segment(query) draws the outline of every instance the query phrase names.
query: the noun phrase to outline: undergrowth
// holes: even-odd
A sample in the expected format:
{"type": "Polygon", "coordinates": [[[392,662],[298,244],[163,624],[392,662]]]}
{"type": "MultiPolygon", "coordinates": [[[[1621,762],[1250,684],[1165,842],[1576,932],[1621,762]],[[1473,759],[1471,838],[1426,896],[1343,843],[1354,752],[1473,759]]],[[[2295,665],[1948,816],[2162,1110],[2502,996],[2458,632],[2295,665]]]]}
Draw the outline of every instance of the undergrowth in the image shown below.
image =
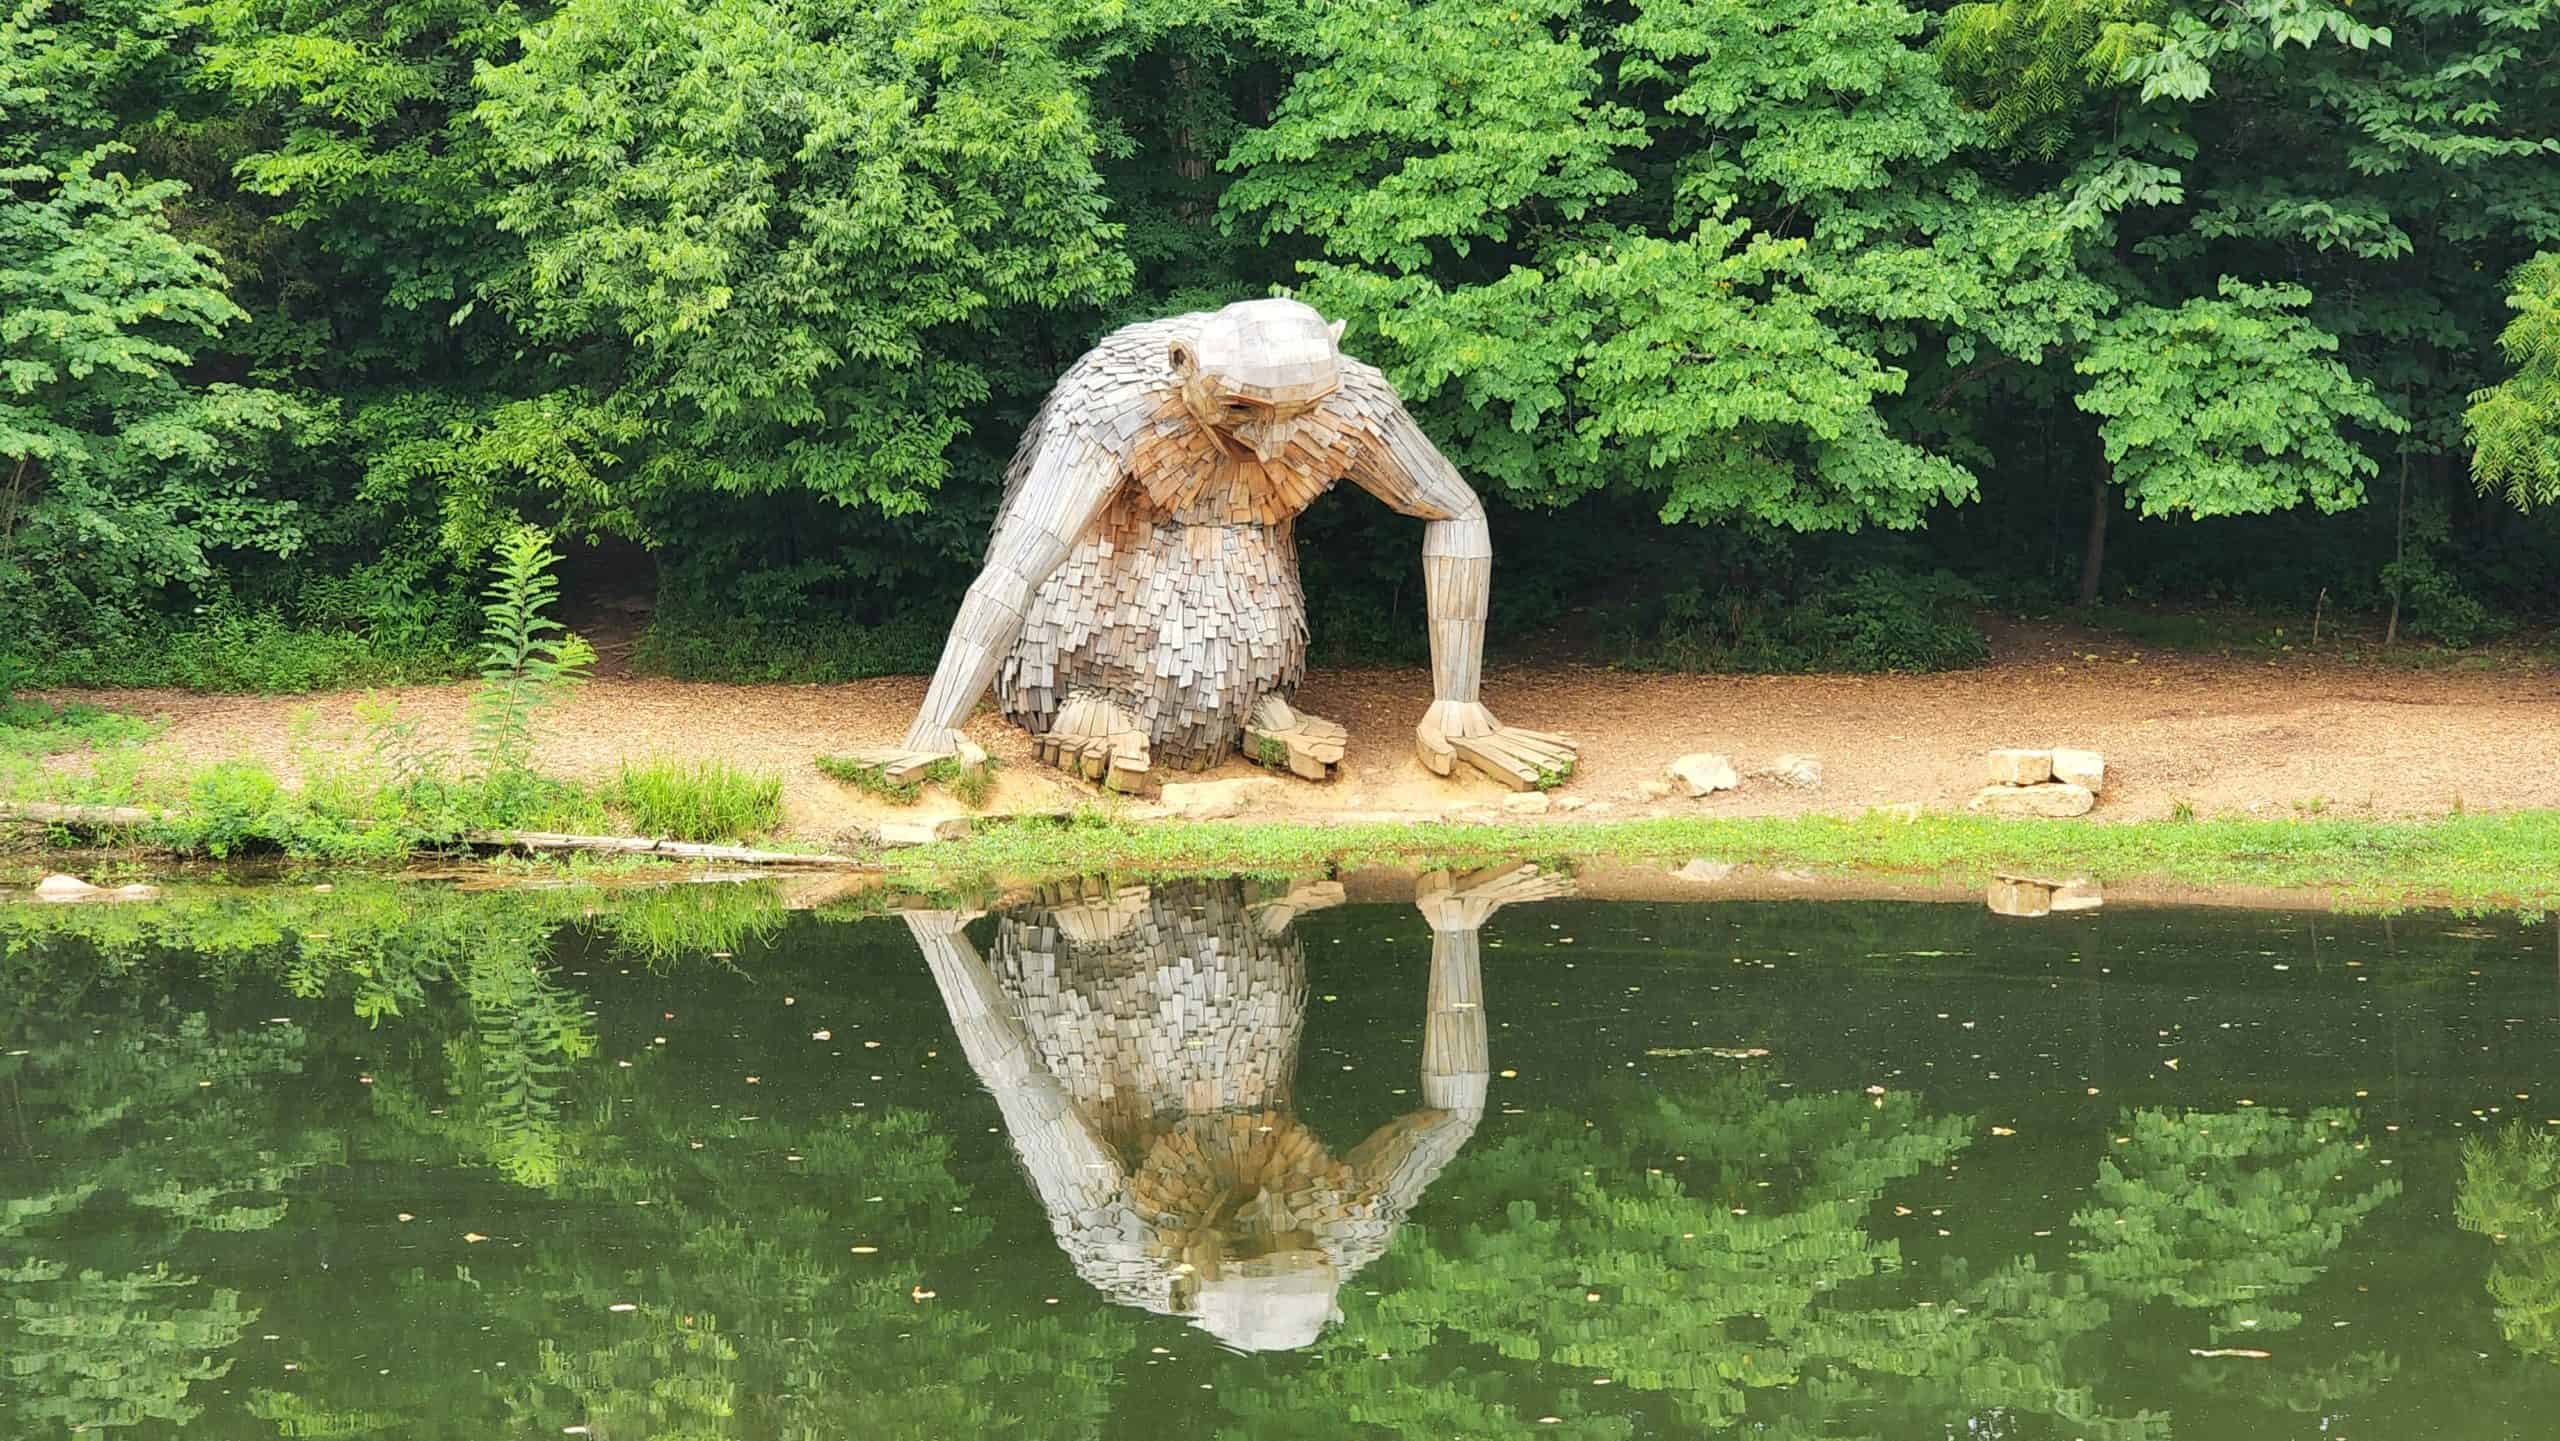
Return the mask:
{"type": "Polygon", "coordinates": [[[218,610],[190,624],[15,656],[21,683],[31,688],[176,688],[200,691],[278,694],[451,679],[466,669],[467,661],[457,648],[433,636],[393,645],[359,629],[292,624],[276,611],[218,610]]]}
{"type": "Polygon", "coordinates": [[[1698,585],[1669,590],[1640,607],[1621,629],[1615,647],[1619,666],[1640,671],[1760,673],[1938,671],[1979,664],[1989,657],[1988,641],[1972,617],[1983,597],[1948,571],[1913,574],[1879,567],[1818,579],[1795,599],[1779,602],[1747,592],[1711,593],[1698,585]]]}
{"type": "Polygon", "coordinates": [[[0,694],[0,753],[29,757],[130,744],[146,737],[156,728],[143,719],[82,704],[58,705],[0,694]]]}
{"type": "Polygon", "coordinates": [[[762,625],[735,617],[701,618],[662,613],[640,638],[631,656],[634,669],[677,679],[747,683],[771,682],[834,683],[892,675],[931,674],[944,642],[944,625],[920,615],[873,627],[844,622],[762,625]]]}
{"type": "Polygon", "coordinates": [[[902,806],[916,803],[927,785],[940,785],[972,810],[983,806],[993,787],[997,762],[991,757],[979,765],[965,765],[955,758],[938,759],[909,781],[894,783],[887,779],[879,766],[843,756],[822,754],[814,758],[814,765],[822,774],[866,793],[902,806]]]}

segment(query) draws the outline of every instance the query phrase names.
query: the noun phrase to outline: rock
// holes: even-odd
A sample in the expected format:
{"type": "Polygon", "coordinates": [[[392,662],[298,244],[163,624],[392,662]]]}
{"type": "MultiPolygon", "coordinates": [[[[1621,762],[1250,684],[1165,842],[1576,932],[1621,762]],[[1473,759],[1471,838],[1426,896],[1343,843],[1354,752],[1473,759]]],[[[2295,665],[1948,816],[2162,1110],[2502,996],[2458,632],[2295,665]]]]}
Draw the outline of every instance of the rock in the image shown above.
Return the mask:
{"type": "Polygon", "coordinates": [[[1672,783],[1660,780],[1648,780],[1641,784],[1640,791],[1647,800],[1662,800],[1672,795],[1675,788],[1672,783]]]}
{"type": "Polygon", "coordinates": [[[1542,791],[1526,791],[1505,796],[1501,803],[1503,810],[1507,813],[1533,815],[1547,813],[1552,805],[1550,797],[1542,791]]]}
{"type": "Polygon", "coordinates": [[[1823,768],[1819,758],[1810,754],[1786,753],[1777,757],[1763,773],[1769,778],[1788,786],[1800,789],[1819,788],[1823,782],[1823,768]]]}
{"type": "Polygon", "coordinates": [[[2095,909],[2103,904],[2102,890],[2098,882],[2086,879],[2077,879],[2063,883],[2054,889],[2051,902],[2051,909],[2058,913],[2095,909]]]}
{"type": "Polygon", "coordinates": [[[1735,864],[1710,860],[1703,858],[1694,858],[1669,873],[1675,878],[1702,884],[1721,882],[1732,875],[1737,868],[1735,864]]]}
{"type": "Polygon", "coordinates": [[[2095,798],[2086,787],[2060,782],[2019,786],[1999,785],[1984,787],[1969,804],[1969,809],[2001,816],[2020,817],[2069,818],[2087,814],[2093,807],[2095,798]]]}
{"type": "MultiPolygon", "coordinates": [[[[1614,811],[1615,807],[1614,803],[1606,800],[1595,800],[1587,803],[1584,809],[1586,815],[1596,816],[1614,811]]],[[[1568,810],[1573,806],[1567,805],[1568,810]]]]}
{"type": "Polygon", "coordinates": [[[1700,797],[1719,791],[1739,788],[1739,778],[1728,759],[1721,755],[1701,752],[1683,755],[1669,765],[1667,772],[1674,791],[1693,798],[1700,797]]]}
{"type": "Polygon", "coordinates": [[[2051,752],[2051,773],[2054,780],[2083,786],[2094,794],[2103,792],[2106,768],[2103,753],[2091,750],[2057,748],[2051,752]]]}
{"type": "Polygon", "coordinates": [[[1591,803],[1581,796],[1566,795],[1555,798],[1554,803],[1556,809],[1569,812],[1582,810],[1591,803]]]}
{"type": "Polygon", "coordinates": [[[136,901],[158,899],[162,893],[158,887],[139,883],[130,884],[111,890],[91,884],[77,877],[55,872],[44,877],[35,888],[34,895],[38,901],[65,903],[91,901],[136,901]]]}
{"type": "Polygon", "coordinates": [[[2042,917],[2052,912],[2054,889],[2038,881],[1999,877],[1990,883],[1986,899],[1988,909],[1995,915],[2027,918],[2042,917]]]}
{"type": "Polygon", "coordinates": [[[1239,814],[1251,804],[1276,788],[1276,783],[1264,777],[1242,777],[1215,781],[1165,783],[1157,799],[1169,810],[1185,819],[1206,820],[1231,818],[1239,814]]]}
{"type": "Polygon", "coordinates": [[[877,830],[878,843],[885,848],[916,846],[963,839],[971,833],[971,822],[968,816],[951,816],[932,820],[885,820],[879,823],[877,830]]]}
{"type": "Polygon", "coordinates": [[[2011,748],[1992,749],[1987,755],[1988,781],[1994,785],[2029,786],[2049,781],[2054,775],[2053,753],[2049,751],[2011,748]]]}

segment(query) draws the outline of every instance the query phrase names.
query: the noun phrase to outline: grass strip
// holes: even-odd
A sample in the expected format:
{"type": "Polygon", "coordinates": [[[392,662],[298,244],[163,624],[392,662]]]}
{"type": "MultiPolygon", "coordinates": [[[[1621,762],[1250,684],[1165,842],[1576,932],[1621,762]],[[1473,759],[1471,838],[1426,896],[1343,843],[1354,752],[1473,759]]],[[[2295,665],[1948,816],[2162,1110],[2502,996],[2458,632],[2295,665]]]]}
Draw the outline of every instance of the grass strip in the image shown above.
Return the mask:
{"type": "Polygon", "coordinates": [[[1665,818],[1579,824],[1116,822],[1101,818],[983,823],[968,840],[888,853],[883,859],[900,883],[933,890],[991,877],[1024,882],[1097,872],[1143,877],[1188,872],[1284,874],[1369,865],[1471,865],[1508,857],[1549,861],[1701,857],[1743,863],[1844,868],[1915,877],[1985,879],[1999,871],[2107,881],[2326,890],[2360,910],[2435,905],[2546,909],[2560,902],[2560,811],[2528,811],[2415,821],[2227,820],[2098,824],[1940,815],[1917,817],[1665,818]]]}

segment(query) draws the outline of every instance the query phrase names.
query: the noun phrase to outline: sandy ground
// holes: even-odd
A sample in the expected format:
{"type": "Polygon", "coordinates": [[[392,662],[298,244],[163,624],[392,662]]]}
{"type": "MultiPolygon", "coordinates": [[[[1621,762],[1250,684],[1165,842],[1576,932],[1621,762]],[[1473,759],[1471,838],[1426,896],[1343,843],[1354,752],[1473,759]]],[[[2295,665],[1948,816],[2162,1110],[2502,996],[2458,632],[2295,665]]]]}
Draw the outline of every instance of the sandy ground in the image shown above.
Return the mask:
{"type": "MultiPolygon", "coordinates": [[[[1638,675],[1586,668],[1494,671],[1485,686],[1487,704],[1509,722],[1564,733],[1582,745],[1583,771],[1555,797],[1583,803],[1552,820],[1697,812],[1727,815],[1852,814],[1886,804],[1957,810],[1981,783],[1983,751],[1998,745],[2075,745],[2104,751],[2110,776],[2096,821],[2160,819],[2184,802],[2198,815],[2409,817],[2560,805],[2560,675],[2520,667],[2490,672],[2341,667],[2281,656],[2268,661],[2148,654],[2065,629],[2000,632],[1991,666],[1938,676],[1705,677],[1638,675]],[[1651,801],[1640,790],[1675,757],[1698,749],[1726,754],[1747,778],[1742,789],[1700,801],[1651,801]],[[1810,791],[1748,777],[1784,751],[1819,756],[1825,781],[1810,791]]],[[[545,717],[538,765],[566,774],[607,777],[629,757],[711,755],[784,774],[787,832],[823,840],[879,817],[955,811],[946,797],[900,811],[825,778],[810,765],[813,755],[897,739],[924,689],[921,677],[814,686],[733,686],[626,677],[599,679],[545,717]]],[[[1430,694],[1421,670],[1317,671],[1298,696],[1304,709],[1344,722],[1352,740],[1341,778],[1325,786],[1282,778],[1264,787],[1248,815],[1268,819],[1467,813],[1497,806],[1505,793],[1487,780],[1434,778],[1413,760],[1411,730],[1430,694]]],[[[194,760],[252,755],[293,776],[314,755],[361,751],[353,694],[270,698],[130,691],[60,695],[166,720],[157,750],[194,760]]],[[[1004,762],[990,812],[1062,811],[1083,803],[1122,803],[1040,766],[1022,734],[982,707],[968,731],[1004,762]]],[[[459,753],[466,730],[467,685],[387,692],[429,736],[459,753]]],[[[1234,760],[1209,778],[1264,774],[1234,760]]]]}

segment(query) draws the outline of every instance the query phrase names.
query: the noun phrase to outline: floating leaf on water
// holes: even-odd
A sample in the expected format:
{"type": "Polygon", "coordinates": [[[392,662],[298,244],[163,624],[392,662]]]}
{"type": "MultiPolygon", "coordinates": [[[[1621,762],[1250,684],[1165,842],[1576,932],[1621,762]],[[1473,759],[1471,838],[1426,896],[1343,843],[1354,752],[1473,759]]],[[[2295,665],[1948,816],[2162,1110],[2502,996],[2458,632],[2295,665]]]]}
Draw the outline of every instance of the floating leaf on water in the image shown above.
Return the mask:
{"type": "Polygon", "coordinates": [[[832,1033],[830,1029],[820,1029],[811,1032],[811,1039],[817,1041],[828,1041],[832,1039],[832,1033]]]}
{"type": "Polygon", "coordinates": [[[476,1244],[484,1242],[491,1238],[481,1233],[473,1232],[466,1232],[463,1238],[467,1244],[476,1244]]]}
{"type": "Polygon", "coordinates": [[[626,1313],[638,1310],[636,1303],[625,1302],[619,1302],[608,1305],[608,1311],[616,1313],[626,1313]]]}
{"type": "Polygon", "coordinates": [[[2272,1354],[2264,1350],[2237,1348],[2190,1348],[2190,1354],[2197,1357],[2220,1358],[2268,1359],[2272,1354]]]}
{"type": "Polygon", "coordinates": [[[852,1254],[863,1255],[877,1254],[879,1248],[872,1245],[854,1245],[849,1248],[852,1254]]]}
{"type": "Polygon", "coordinates": [[[2014,1128],[1994,1125],[1990,1129],[1990,1135],[1997,1137],[2013,1136],[2017,1134],[2014,1128]]]}
{"type": "Polygon", "coordinates": [[[396,1214],[399,1222],[406,1223],[415,1220],[414,1213],[401,1212],[396,1214]]]}

